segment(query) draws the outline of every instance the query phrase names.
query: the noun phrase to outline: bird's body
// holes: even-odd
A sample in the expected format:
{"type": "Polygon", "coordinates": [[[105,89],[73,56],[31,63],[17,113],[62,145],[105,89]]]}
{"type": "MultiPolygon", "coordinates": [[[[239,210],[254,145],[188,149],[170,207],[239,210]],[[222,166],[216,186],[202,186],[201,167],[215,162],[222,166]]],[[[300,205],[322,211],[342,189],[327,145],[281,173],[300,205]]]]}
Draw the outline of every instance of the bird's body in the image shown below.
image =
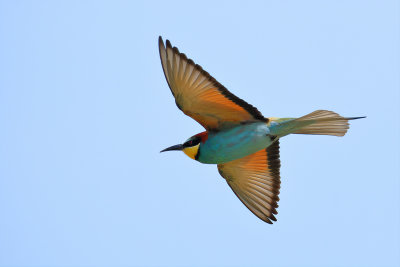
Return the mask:
{"type": "Polygon", "coordinates": [[[318,110],[299,118],[266,118],[254,107],[231,93],[198,65],[189,59],[167,40],[165,46],[161,36],[159,42],[160,57],[165,76],[178,108],[204,126],[206,131],[193,136],[182,144],[170,147],[161,151],[180,150],[193,159],[205,164],[217,164],[219,172],[239,199],[258,217],[267,223],[276,220],[275,216],[279,198],[280,178],[279,139],[289,134],[310,134],[344,136],[349,127],[348,120],[357,119],[362,117],[345,118],[332,111],[318,110]]]}
{"type": "Polygon", "coordinates": [[[273,143],[274,137],[270,137],[270,130],[266,122],[254,122],[242,125],[241,125],[219,132],[210,132],[207,139],[204,143],[200,143],[197,160],[202,163],[213,164],[219,164],[224,163],[244,157],[266,148],[273,143]]]}

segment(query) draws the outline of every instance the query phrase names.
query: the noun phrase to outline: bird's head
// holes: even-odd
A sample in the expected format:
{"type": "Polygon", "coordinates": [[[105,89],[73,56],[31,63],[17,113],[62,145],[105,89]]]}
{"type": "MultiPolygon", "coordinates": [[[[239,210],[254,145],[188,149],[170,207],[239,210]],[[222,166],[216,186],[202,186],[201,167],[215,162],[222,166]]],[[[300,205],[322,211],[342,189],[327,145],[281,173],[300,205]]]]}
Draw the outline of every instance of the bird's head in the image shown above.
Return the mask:
{"type": "Polygon", "coordinates": [[[167,148],[159,152],[171,151],[175,150],[182,151],[188,156],[193,159],[197,160],[199,155],[199,151],[200,145],[206,141],[208,136],[207,132],[203,132],[189,138],[182,144],[175,145],[167,148]]]}

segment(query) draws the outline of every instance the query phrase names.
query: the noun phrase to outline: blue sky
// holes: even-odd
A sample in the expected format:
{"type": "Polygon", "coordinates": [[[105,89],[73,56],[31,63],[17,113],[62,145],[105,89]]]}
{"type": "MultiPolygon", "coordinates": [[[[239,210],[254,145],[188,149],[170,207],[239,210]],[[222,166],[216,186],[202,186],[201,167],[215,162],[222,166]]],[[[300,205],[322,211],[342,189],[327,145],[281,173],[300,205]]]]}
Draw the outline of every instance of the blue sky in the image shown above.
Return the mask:
{"type": "Polygon", "coordinates": [[[224,1],[179,2],[91,1],[0,1],[0,177],[0,266],[398,266],[400,262],[400,184],[399,180],[400,96],[399,1],[294,1],[224,1]],[[281,139],[282,180],[278,221],[273,225],[265,224],[250,213],[233,194],[213,165],[203,165],[191,160],[182,153],[158,153],[162,148],[181,142],[203,128],[177,109],[162,72],[157,47],[158,35],[168,39],[197,63],[201,65],[232,92],[257,107],[265,116],[286,117],[301,116],[317,109],[333,110],[344,116],[369,116],[363,120],[353,121],[345,138],[295,135],[281,139]]]}

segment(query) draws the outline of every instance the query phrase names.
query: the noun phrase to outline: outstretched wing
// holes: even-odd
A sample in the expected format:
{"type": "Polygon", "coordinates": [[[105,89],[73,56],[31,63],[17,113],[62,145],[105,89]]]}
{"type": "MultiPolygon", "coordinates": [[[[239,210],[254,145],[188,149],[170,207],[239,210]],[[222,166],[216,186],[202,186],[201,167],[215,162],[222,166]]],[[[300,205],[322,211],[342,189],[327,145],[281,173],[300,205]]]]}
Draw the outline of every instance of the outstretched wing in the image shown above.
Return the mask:
{"type": "Polygon", "coordinates": [[[279,147],[279,139],[266,149],[257,152],[248,156],[226,163],[218,165],[218,169],[222,177],[224,177],[231,188],[236,195],[248,209],[252,212],[259,218],[272,225],[272,221],[276,221],[274,214],[277,214],[276,208],[278,207],[280,183],[280,170],[279,147]]]}
{"type": "Polygon", "coordinates": [[[218,82],[198,65],[188,58],[175,47],[172,47],[168,39],[165,48],[164,43],[160,35],[159,40],[159,49],[162,65],[166,79],[177,104],[178,108],[182,110],[185,114],[193,118],[208,130],[217,130],[230,127],[245,121],[267,121],[257,109],[231,93],[222,85],[218,82]]]}

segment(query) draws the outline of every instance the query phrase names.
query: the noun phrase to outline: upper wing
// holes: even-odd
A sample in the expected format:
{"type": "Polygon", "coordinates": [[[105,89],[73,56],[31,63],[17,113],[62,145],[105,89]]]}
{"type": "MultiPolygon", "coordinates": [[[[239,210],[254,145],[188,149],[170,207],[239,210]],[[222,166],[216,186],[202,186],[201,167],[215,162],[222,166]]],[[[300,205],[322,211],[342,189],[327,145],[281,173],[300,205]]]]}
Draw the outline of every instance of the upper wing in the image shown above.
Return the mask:
{"type": "Polygon", "coordinates": [[[280,183],[280,170],[279,147],[279,139],[266,149],[257,152],[246,157],[222,164],[217,165],[220,173],[226,180],[228,184],[236,195],[249,210],[262,220],[272,225],[271,220],[276,221],[274,214],[277,214],[276,208],[278,207],[280,183]]]}
{"type": "Polygon", "coordinates": [[[175,47],[172,48],[171,43],[167,39],[165,48],[161,35],[159,38],[159,48],[160,56],[164,73],[177,105],[185,114],[193,118],[208,130],[216,130],[229,127],[244,121],[254,121],[256,120],[267,121],[257,109],[231,93],[198,65],[188,58],[175,47]]]}

